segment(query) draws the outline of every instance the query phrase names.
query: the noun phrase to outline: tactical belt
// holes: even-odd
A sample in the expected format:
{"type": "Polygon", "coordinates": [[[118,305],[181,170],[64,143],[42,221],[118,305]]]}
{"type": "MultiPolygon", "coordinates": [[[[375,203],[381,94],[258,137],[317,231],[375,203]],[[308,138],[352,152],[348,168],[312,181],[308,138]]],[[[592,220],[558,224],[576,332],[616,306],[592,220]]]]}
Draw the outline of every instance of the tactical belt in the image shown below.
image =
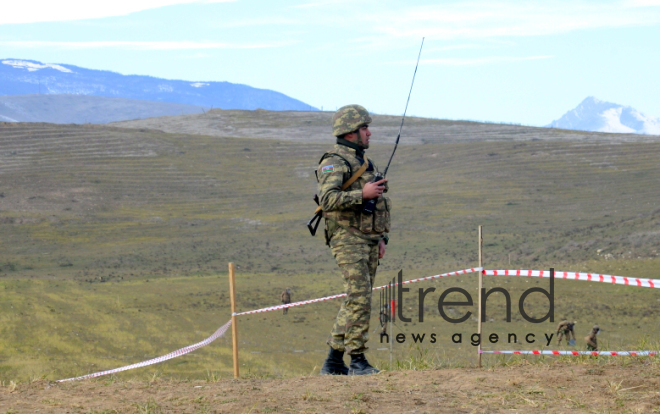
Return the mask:
{"type": "MultiPolygon", "coordinates": [[[[328,217],[324,214],[322,215],[326,220],[331,221],[336,225],[349,233],[354,236],[364,240],[373,242],[377,242],[381,239],[383,239],[383,235],[374,234],[373,238],[365,235],[357,229],[347,226],[342,225],[332,218],[328,217]]],[[[330,239],[326,229],[326,245],[330,246],[329,245],[330,239]]]]}

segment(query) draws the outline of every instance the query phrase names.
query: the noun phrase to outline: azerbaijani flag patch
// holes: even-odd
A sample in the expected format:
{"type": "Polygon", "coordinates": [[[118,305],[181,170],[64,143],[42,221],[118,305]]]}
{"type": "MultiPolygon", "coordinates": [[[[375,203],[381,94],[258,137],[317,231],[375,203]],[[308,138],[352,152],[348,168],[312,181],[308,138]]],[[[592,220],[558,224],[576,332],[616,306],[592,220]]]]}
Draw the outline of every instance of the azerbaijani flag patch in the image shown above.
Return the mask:
{"type": "Polygon", "coordinates": [[[329,173],[334,172],[334,165],[329,165],[322,167],[321,171],[325,174],[325,173],[329,173]]]}

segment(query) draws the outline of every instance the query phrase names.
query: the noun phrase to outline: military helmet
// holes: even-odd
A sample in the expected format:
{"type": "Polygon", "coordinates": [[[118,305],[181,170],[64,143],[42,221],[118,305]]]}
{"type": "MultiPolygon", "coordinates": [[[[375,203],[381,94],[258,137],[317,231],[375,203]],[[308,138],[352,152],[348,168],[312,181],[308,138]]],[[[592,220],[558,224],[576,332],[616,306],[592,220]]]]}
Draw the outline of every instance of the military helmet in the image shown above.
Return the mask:
{"type": "Polygon", "coordinates": [[[337,110],[333,117],[333,135],[337,137],[349,133],[353,132],[360,128],[361,126],[370,124],[372,120],[367,110],[362,106],[354,104],[352,105],[347,105],[342,107],[337,110]]]}
{"type": "Polygon", "coordinates": [[[598,325],[594,325],[593,328],[593,330],[597,330],[599,331],[600,329],[598,325]]]}

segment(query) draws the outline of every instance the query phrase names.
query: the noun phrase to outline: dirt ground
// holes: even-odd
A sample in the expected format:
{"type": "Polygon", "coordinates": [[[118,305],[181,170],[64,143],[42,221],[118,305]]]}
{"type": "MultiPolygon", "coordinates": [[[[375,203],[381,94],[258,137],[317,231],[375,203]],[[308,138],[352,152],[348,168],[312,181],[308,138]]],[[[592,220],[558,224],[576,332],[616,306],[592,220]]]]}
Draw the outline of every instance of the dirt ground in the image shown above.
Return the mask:
{"type": "Polygon", "coordinates": [[[586,412],[590,413],[621,412],[643,413],[660,412],[660,367],[647,361],[631,361],[627,365],[620,362],[602,365],[591,363],[520,364],[489,369],[464,368],[423,371],[382,372],[377,375],[361,377],[328,377],[315,375],[283,379],[222,379],[215,381],[186,381],[161,379],[119,381],[113,378],[59,384],[43,381],[5,386],[0,391],[0,413],[42,412],[55,413],[267,413],[278,412],[361,413],[434,413],[441,412],[464,413],[507,412],[586,412]]]}

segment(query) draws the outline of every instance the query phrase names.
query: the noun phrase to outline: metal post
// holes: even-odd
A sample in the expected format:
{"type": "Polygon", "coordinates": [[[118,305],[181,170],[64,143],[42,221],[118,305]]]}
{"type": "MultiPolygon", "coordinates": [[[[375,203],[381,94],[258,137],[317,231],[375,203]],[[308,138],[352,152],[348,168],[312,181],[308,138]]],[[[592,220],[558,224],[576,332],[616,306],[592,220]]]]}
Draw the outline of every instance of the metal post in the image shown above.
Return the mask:
{"type": "Polygon", "coordinates": [[[233,359],[233,368],[234,378],[238,378],[239,376],[238,346],[238,334],[237,330],[236,317],[235,315],[236,311],[235,288],[235,274],[234,263],[228,263],[229,275],[230,295],[232,319],[232,337],[233,359]]]}
{"type": "Polygon", "coordinates": [[[393,302],[393,296],[392,282],[390,282],[390,288],[389,290],[390,294],[388,300],[388,314],[390,333],[389,341],[389,345],[390,351],[389,349],[390,370],[393,370],[393,344],[394,338],[393,334],[394,318],[394,307],[392,306],[393,302]]]}
{"type": "MultiPolygon", "coordinates": [[[[482,342],[483,338],[481,338],[482,332],[482,298],[483,276],[483,270],[479,272],[478,281],[478,323],[478,333],[480,341],[478,347],[478,367],[481,368],[482,366],[482,352],[481,354],[482,346],[482,342]]],[[[479,268],[483,267],[482,254],[483,241],[482,230],[482,226],[478,226],[478,252],[479,268]]]]}

